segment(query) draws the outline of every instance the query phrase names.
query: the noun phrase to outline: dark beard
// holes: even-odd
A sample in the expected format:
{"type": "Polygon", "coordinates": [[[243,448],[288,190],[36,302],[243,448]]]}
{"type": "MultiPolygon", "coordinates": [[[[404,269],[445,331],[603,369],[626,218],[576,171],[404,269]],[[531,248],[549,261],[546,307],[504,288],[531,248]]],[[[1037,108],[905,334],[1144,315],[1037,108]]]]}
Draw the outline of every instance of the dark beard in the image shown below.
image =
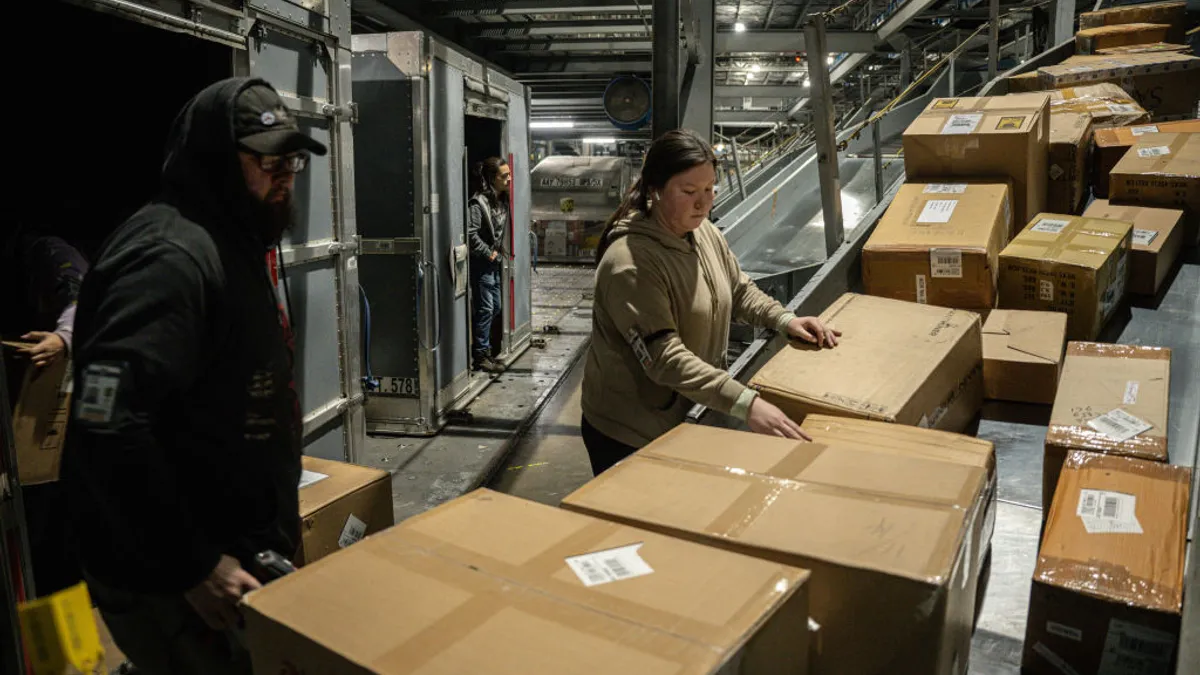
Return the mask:
{"type": "Polygon", "coordinates": [[[259,229],[259,233],[268,248],[273,248],[279,243],[283,234],[293,228],[297,219],[297,211],[290,191],[284,200],[278,201],[261,201],[253,198],[253,219],[259,229]]]}

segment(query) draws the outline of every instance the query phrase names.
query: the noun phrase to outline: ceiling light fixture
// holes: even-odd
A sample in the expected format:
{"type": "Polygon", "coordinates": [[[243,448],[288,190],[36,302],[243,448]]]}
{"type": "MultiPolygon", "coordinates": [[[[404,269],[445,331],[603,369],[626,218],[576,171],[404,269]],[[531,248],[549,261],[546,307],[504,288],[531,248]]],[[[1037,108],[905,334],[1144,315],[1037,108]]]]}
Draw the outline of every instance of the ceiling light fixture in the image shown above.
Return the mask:
{"type": "Polygon", "coordinates": [[[569,129],[574,128],[575,124],[573,120],[545,120],[541,121],[531,121],[529,125],[531,129],[569,129]]]}
{"type": "Polygon", "coordinates": [[[582,143],[593,144],[612,144],[616,142],[616,139],[612,137],[586,137],[582,139],[582,143]]]}

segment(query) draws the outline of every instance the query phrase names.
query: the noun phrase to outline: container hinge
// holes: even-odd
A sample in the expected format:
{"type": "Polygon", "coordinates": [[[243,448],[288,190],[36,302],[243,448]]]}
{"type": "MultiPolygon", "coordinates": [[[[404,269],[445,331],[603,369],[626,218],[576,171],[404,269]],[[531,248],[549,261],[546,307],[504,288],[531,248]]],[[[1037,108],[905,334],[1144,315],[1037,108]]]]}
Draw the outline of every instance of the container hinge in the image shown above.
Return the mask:
{"type": "Polygon", "coordinates": [[[345,242],[333,242],[328,245],[328,254],[332,256],[340,254],[352,255],[357,253],[359,249],[359,243],[356,237],[355,241],[345,242]]]}
{"type": "Polygon", "coordinates": [[[357,124],[359,120],[358,106],[356,102],[349,102],[340,106],[327,103],[323,105],[321,110],[323,115],[336,119],[346,119],[352,124],[357,124]]]}
{"type": "Polygon", "coordinates": [[[404,238],[374,239],[362,238],[358,247],[360,255],[419,255],[422,251],[422,242],[420,238],[404,238]]]}

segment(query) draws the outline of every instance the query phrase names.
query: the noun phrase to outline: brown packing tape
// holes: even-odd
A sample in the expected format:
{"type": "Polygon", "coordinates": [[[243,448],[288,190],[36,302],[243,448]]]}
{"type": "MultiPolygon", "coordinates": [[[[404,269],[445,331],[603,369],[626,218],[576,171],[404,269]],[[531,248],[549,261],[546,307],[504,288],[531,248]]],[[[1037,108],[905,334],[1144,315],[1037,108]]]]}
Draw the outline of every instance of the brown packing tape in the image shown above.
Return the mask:
{"type": "MultiPolygon", "coordinates": [[[[1075,237],[1082,235],[1093,236],[1108,239],[1119,238],[1117,234],[1089,227],[1089,221],[1103,219],[1086,219],[1073,217],[1068,225],[1050,242],[1044,244],[1028,241],[1020,241],[1022,245],[1032,247],[1044,246],[1045,250],[1043,257],[1050,258],[1056,258],[1066,251],[1093,253],[1106,256],[1109,252],[1088,246],[1074,243],[1075,237]]],[[[1126,239],[1131,238],[1132,226],[1121,238],[1126,239]]]]}
{"type": "Polygon", "coordinates": [[[1086,426],[1053,424],[1048,427],[1045,441],[1046,445],[1070,449],[1085,449],[1115,455],[1134,457],[1156,461],[1166,461],[1168,454],[1167,437],[1159,435],[1164,430],[1153,428],[1125,441],[1117,441],[1103,433],[1086,426]]]}
{"type": "Polygon", "coordinates": [[[1166,347],[1145,346],[1076,341],[1072,341],[1067,343],[1067,355],[1086,356],[1099,356],[1104,357],[1161,360],[1171,360],[1171,349],[1166,347]]]}
{"type": "Polygon", "coordinates": [[[1192,471],[1190,467],[1183,467],[1163,462],[1149,462],[1127,457],[1083,451],[1070,451],[1065,460],[1062,468],[1075,470],[1091,468],[1135,474],[1162,481],[1181,483],[1186,489],[1190,489],[1192,471]]]}
{"type": "Polygon", "coordinates": [[[1034,577],[1035,581],[1070,590],[1104,598],[1114,597],[1127,605],[1161,611],[1178,613],[1182,598],[1181,589],[1159,583],[1134,575],[1125,567],[1095,559],[1085,562],[1040,555],[1034,577]]]}

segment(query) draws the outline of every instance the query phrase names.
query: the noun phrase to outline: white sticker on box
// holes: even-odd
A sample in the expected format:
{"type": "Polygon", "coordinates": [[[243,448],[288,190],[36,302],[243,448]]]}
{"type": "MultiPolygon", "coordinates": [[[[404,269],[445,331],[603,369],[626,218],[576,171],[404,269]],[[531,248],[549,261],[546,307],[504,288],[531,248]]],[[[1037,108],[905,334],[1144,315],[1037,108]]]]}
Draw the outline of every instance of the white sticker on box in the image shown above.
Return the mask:
{"type": "Polygon", "coordinates": [[[928,200],[923,208],[917,219],[917,223],[948,223],[954,212],[959,200],[928,200]]]}
{"type": "Polygon", "coordinates": [[[1130,130],[1131,134],[1136,137],[1150,133],[1159,133],[1159,128],[1155,125],[1146,125],[1140,126],[1131,127],[1130,130]]]}
{"type": "Polygon", "coordinates": [[[1136,404],[1139,390],[1139,381],[1127,381],[1123,397],[1123,403],[1129,405],[1136,404]]]}
{"type": "Polygon", "coordinates": [[[1135,245],[1148,246],[1155,240],[1159,233],[1157,230],[1151,230],[1136,228],[1133,231],[1132,240],[1135,245]]]}
{"type": "Polygon", "coordinates": [[[1107,104],[1107,108],[1113,113],[1122,114],[1136,114],[1141,112],[1134,104],[1107,104]]]}
{"type": "Polygon", "coordinates": [[[589,587],[651,574],[654,570],[641,558],[638,552],[643,543],[639,543],[617,548],[569,557],[564,560],[585,586],[589,587]]]}
{"type": "Polygon", "coordinates": [[[923,189],[923,193],[930,194],[965,194],[968,184],[929,184],[923,189]]]}
{"type": "Polygon", "coordinates": [[[1172,634],[1118,619],[1110,620],[1103,653],[1098,673],[1102,675],[1167,675],[1173,672],[1169,667],[1175,651],[1175,638],[1172,634]]]}
{"type": "Polygon", "coordinates": [[[1165,156],[1171,154],[1169,146],[1151,146],[1153,147],[1138,148],[1137,153],[1139,157],[1144,159],[1165,156]]]}
{"type": "Polygon", "coordinates": [[[1147,430],[1151,429],[1153,425],[1118,408],[1087,422],[1088,426],[1108,436],[1119,443],[1134,437],[1147,430]]]}
{"type": "Polygon", "coordinates": [[[1077,642],[1082,641],[1082,631],[1076,628],[1052,621],[1047,621],[1046,628],[1047,632],[1051,634],[1070,639],[1077,642]]]}
{"type": "Polygon", "coordinates": [[[353,514],[350,514],[345,524],[338,541],[339,548],[345,548],[363,539],[366,533],[367,525],[353,514]]]}
{"type": "Polygon", "coordinates": [[[1053,302],[1054,298],[1054,287],[1053,282],[1046,280],[1039,280],[1039,299],[1048,302],[1053,302]]]}
{"type": "Polygon", "coordinates": [[[1055,234],[1061,233],[1070,223],[1070,221],[1064,220],[1049,219],[1043,218],[1038,221],[1035,225],[1030,228],[1031,231],[1055,234]]]}
{"type": "Polygon", "coordinates": [[[961,278],[963,274],[962,253],[960,249],[942,248],[932,248],[930,252],[931,278],[961,278]]]}
{"type": "Polygon", "coordinates": [[[1042,642],[1037,642],[1033,647],[1033,651],[1044,658],[1059,671],[1065,675],[1079,675],[1081,674],[1059,656],[1047,647],[1042,642]]]}
{"type": "Polygon", "coordinates": [[[1135,534],[1142,534],[1143,530],[1136,516],[1136,495],[1109,491],[1081,489],[1076,515],[1081,518],[1086,530],[1089,534],[1110,534],[1114,533],[1135,534]]]}
{"type": "Polygon", "coordinates": [[[916,302],[920,304],[928,304],[927,291],[927,281],[925,275],[916,275],[915,284],[916,282],[916,302]]]}
{"type": "Polygon", "coordinates": [[[299,484],[299,489],[303,489],[321,481],[329,477],[328,475],[303,469],[299,484]]]}
{"type": "Polygon", "coordinates": [[[947,122],[940,133],[946,135],[969,134],[974,132],[982,120],[984,116],[983,114],[976,113],[972,114],[956,114],[949,116],[947,122]]]}

